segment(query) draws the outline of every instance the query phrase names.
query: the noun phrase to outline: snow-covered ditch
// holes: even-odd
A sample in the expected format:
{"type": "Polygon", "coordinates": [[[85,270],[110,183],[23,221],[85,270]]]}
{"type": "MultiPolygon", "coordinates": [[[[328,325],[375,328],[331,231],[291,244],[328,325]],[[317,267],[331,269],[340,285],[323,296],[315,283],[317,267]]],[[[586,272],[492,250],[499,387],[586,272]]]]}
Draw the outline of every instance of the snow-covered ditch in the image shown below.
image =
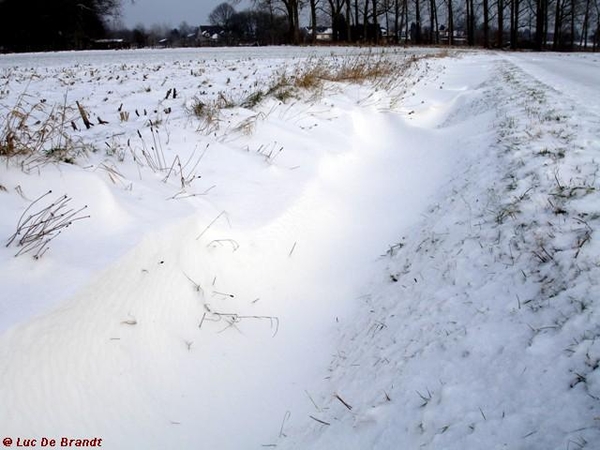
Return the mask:
{"type": "Polygon", "coordinates": [[[104,448],[309,449],[436,448],[596,449],[600,438],[600,323],[597,312],[600,253],[596,234],[600,217],[597,180],[600,122],[595,106],[585,106],[600,90],[586,81],[600,63],[593,55],[570,56],[567,65],[557,64],[556,57],[469,52],[436,54],[392,50],[282,48],[98,53],[1,56],[0,104],[3,109],[0,237],[6,245],[18,229],[21,233],[0,251],[2,294],[0,298],[0,434],[11,439],[101,439],[104,448]],[[362,63],[378,66],[375,76],[362,80],[346,76],[315,83],[313,76],[360,67],[362,63]],[[38,153],[17,155],[7,131],[42,146],[38,153]],[[73,224],[65,228],[52,212],[72,211],[73,224]],[[29,229],[37,247],[29,251],[17,242],[29,229]]]}

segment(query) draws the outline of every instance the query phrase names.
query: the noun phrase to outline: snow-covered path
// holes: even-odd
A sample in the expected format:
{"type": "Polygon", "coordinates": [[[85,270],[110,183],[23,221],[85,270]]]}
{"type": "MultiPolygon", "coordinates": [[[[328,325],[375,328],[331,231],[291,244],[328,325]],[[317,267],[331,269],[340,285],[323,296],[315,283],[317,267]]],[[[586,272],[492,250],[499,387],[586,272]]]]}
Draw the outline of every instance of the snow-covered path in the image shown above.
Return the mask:
{"type": "MultiPolygon", "coordinates": [[[[19,293],[48,299],[46,307],[21,309],[0,337],[0,433],[13,438],[102,438],[105,449],[246,449],[270,447],[303,449],[433,448],[560,448],[597,437],[599,374],[593,367],[600,350],[593,339],[596,297],[578,311],[571,306],[593,290],[597,239],[581,241],[585,226],[548,210],[548,199],[592,227],[600,218],[591,215],[597,188],[591,167],[598,149],[594,122],[576,117],[585,139],[576,140],[557,131],[555,116],[565,122],[565,111],[575,111],[581,96],[599,93],[583,77],[571,103],[551,108],[557,94],[539,81],[558,89],[559,77],[549,78],[550,57],[540,65],[523,57],[467,52],[459,56],[420,60],[405,77],[396,98],[369,87],[341,83],[318,100],[279,102],[269,98],[254,111],[229,109],[219,120],[227,126],[201,137],[186,115],[165,118],[165,152],[204,147],[196,194],[181,200],[167,200],[177,189],[126,160],[112,163],[120,183],[102,177],[94,158],[82,176],[76,177],[76,168],[46,169],[63,186],[76,185],[100,221],[91,221],[88,231],[69,230],[70,242],[58,241],[41,261],[23,262],[7,248],[2,255],[7,272],[0,275],[10,297],[0,306],[18,308],[19,293]],[[576,204],[556,204],[555,178],[590,189],[576,204]],[[21,288],[18,268],[47,264],[38,285],[21,288]],[[102,260],[77,271],[67,263],[91,258],[86,243],[102,260]],[[581,332],[585,335],[573,348],[574,358],[554,350],[581,332]],[[62,283],[49,276],[56,267],[58,277],[74,277],[76,288],[61,296],[62,283]],[[536,244],[553,254],[544,264],[535,263],[536,244]],[[566,144],[589,151],[556,157],[566,144]],[[574,284],[551,292],[561,275],[574,284]],[[572,370],[586,379],[568,388],[572,370]],[[565,409],[553,419],[544,408],[565,409]],[[240,132],[239,124],[251,123],[252,133],[240,132]],[[549,361],[556,361],[557,373],[545,369],[549,361]]],[[[274,60],[257,68],[255,61],[240,59],[233,69],[228,58],[214,79],[204,67],[202,89],[220,83],[229,87],[234,72],[249,85],[259,81],[274,60]]],[[[91,92],[86,99],[104,119],[149,90],[141,83],[131,81],[131,98],[97,101],[91,92]]],[[[12,170],[0,182],[9,192],[41,183],[38,177],[12,170]]],[[[155,76],[171,84],[197,70],[192,63],[155,76]]],[[[188,102],[197,92],[191,81],[177,90],[188,102]]],[[[159,93],[159,110],[177,108],[159,93]]],[[[139,76],[146,68],[129,66],[128,77],[139,76]]],[[[104,77],[102,68],[91,70],[94,79],[104,77]]],[[[116,131],[139,126],[132,119],[116,131]]],[[[8,231],[12,223],[4,220],[0,229],[8,231]]],[[[568,69],[559,83],[569,81],[568,69]]]]}
{"type": "Polygon", "coordinates": [[[570,101],[575,103],[579,106],[591,110],[596,114],[600,114],[600,92],[598,88],[598,67],[600,63],[600,57],[595,53],[579,55],[559,54],[542,55],[528,54],[512,54],[507,58],[534,77],[557,91],[569,97],[570,101]]]}

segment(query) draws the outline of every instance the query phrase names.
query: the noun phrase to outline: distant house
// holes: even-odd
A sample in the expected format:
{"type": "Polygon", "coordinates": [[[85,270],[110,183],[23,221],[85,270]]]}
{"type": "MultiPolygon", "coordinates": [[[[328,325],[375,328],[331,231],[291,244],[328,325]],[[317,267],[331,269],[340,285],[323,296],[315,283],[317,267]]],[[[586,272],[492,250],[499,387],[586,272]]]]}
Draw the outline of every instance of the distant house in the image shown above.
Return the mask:
{"type": "MultiPolygon", "coordinates": [[[[326,27],[317,26],[315,29],[316,36],[316,40],[320,42],[325,42],[332,41],[333,37],[333,29],[330,27],[326,27]]],[[[313,28],[311,27],[306,27],[305,32],[308,37],[312,36],[313,28]]]]}
{"type": "Polygon", "coordinates": [[[224,28],[220,26],[206,25],[201,25],[198,30],[197,37],[198,43],[201,45],[217,45],[223,41],[225,36],[225,32],[224,28]]]}
{"type": "MultiPolygon", "coordinates": [[[[453,45],[464,45],[467,43],[466,32],[462,29],[454,29],[452,35],[452,41],[453,45]]],[[[448,44],[450,34],[448,29],[442,24],[439,28],[439,42],[442,44],[448,44]]]]}
{"type": "Polygon", "coordinates": [[[333,29],[330,27],[317,27],[316,32],[316,40],[319,41],[331,41],[333,37],[333,29]]]}
{"type": "Polygon", "coordinates": [[[93,40],[91,44],[93,49],[127,49],[131,47],[130,43],[122,39],[97,39],[93,40]]]}

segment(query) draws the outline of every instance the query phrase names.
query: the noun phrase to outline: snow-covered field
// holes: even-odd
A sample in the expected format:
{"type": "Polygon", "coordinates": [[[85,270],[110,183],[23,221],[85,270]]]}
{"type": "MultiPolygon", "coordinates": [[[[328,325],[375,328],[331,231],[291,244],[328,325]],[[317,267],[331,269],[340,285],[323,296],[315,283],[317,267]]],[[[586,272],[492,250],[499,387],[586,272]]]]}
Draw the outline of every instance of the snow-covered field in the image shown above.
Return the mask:
{"type": "Polygon", "coordinates": [[[56,439],[57,447],[82,438],[110,449],[568,449],[600,449],[600,204],[598,179],[600,148],[600,56],[593,54],[518,54],[461,51],[284,47],[278,48],[92,52],[0,56],[0,287],[0,437],[16,446],[28,439],[56,439]],[[363,79],[328,75],[365,66],[394,68],[363,79]],[[329,80],[315,83],[307,68],[329,80]]]}

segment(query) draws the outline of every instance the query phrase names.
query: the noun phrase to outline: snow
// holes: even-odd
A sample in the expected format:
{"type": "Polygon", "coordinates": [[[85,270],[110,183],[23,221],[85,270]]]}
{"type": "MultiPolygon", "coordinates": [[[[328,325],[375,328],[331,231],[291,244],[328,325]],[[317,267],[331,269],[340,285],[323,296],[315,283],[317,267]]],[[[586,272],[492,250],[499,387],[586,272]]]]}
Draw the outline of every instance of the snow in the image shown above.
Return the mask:
{"type": "Polygon", "coordinates": [[[598,161],[600,127],[595,76],[600,64],[594,55],[515,54],[471,51],[273,47],[264,49],[202,49],[0,55],[1,137],[12,119],[27,110],[29,131],[52,115],[63,125],[47,142],[55,151],[67,142],[80,151],[70,163],[2,155],[0,236],[6,244],[23,218],[66,193],[82,217],[57,236],[38,260],[13,243],[0,249],[0,405],[0,433],[13,439],[101,439],[104,448],[329,449],[464,448],[596,449],[600,440],[600,359],[598,303],[598,161]],[[319,89],[298,89],[282,100],[270,94],[253,106],[246,99],[309,64],[338,64],[377,58],[403,65],[393,82],[327,82],[319,89]],[[198,102],[221,109],[211,120],[193,114],[198,102]],[[75,102],[83,106],[94,126],[86,130],[75,102]],[[49,189],[51,193],[22,212],[49,189]]]}
{"type": "Polygon", "coordinates": [[[581,107],[593,109],[593,113],[597,115],[600,111],[600,94],[597,88],[597,69],[600,62],[600,57],[593,53],[587,54],[558,54],[545,55],[541,58],[530,54],[512,54],[510,59],[515,61],[522,69],[548,86],[567,96],[581,107]]]}

